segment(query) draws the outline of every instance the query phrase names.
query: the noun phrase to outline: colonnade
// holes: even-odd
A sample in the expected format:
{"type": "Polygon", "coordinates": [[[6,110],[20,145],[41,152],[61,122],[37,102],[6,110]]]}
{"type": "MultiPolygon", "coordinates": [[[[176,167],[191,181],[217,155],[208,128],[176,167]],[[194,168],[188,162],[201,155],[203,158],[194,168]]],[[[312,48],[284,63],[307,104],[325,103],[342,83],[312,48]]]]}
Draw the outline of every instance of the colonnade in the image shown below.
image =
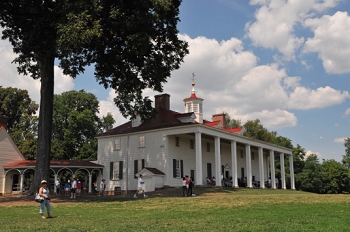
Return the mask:
{"type": "MultiPolygon", "coordinates": [[[[271,149],[271,145],[269,148],[264,148],[263,143],[261,146],[257,146],[258,148],[258,155],[260,183],[260,188],[265,188],[265,180],[264,153],[264,149],[269,151],[270,162],[271,184],[271,188],[274,189],[276,188],[275,171],[275,150],[271,149]]],[[[289,155],[290,173],[291,189],[294,190],[295,188],[294,174],[293,159],[293,154],[286,154],[282,152],[279,152],[280,163],[281,167],[281,188],[286,190],[285,164],[284,159],[285,155],[289,155]]],[[[195,137],[196,177],[203,177],[202,154],[202,139],[201,132],[195,132],[195,137]]],[[[231,140],[231,153],[232,181],[232,187],[238,188],[237,158],[237,141],[231,140]]],[[[253,188],[252,171],[251,144],[247,143],[245,145],[246,162],[246,166],[247,188],[253,188]]],[[[216,136],[214,137],[215,165],[215,176],[220,177],[221,175],[221,164],[220,137],[216,136]]],[[[200,178],[198,178],[197,185],[203,185],[203,180],[200,178]]],[[[216,185],[221,187],[221,182],[217,181],[216,185]]]]}

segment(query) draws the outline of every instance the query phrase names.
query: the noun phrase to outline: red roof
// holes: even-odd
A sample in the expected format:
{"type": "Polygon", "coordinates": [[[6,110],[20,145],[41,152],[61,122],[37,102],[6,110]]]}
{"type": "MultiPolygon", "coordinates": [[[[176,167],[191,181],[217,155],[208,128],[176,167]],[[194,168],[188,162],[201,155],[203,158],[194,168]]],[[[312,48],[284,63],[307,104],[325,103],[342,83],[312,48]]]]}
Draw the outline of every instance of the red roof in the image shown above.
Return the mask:
{"type": "Polygon", "coordinates": [[[220,122],[221,121],[212,121],[214,122],[207,121],[203,121],[203,124],[207,126],[214,127],[218,126],[220,122]]]}
{"type": "Polygon", "coordinates": [[[223,130],[234,133],[240,133],[243,129],[243,127],[239,127],[241,128],[229,128],[231,129],[225,128],[220,128],[223,130]]]}
{"type": "MultiPolygon", "coordinates": [[[[50,166],[56,166],[75,167],[91,167],[102,168],[105,166],[97,164],[96,164],[90,161],[80,160],[51,160],[50,162],[50,166]]],[[[36,163],[36,160],[24,160],[20,161],[4,165],[4,168],[26,167],[34,167],[36,163]]]]}

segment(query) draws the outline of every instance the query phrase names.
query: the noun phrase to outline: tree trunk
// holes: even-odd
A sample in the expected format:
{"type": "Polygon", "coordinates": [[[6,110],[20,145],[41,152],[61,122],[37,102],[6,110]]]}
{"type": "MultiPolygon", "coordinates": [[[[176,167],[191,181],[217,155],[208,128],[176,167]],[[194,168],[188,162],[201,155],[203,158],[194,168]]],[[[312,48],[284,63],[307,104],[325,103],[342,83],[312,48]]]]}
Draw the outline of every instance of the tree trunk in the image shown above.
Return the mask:
{"type": "Polygon", "coordinates": [[[37,154],[35,170],[34,179],[32,186],[28,194],[33,194],[38,191],[41,184],[41,180],[45,179],[48,183],[48,186],[50,186],[49,173],[50,175],[50,151],[51,147],[52,125],[53,106],[54,90],[54,55],[49,54],[44,57],[41,57],[38,61],[40,71],[41,81],[41,88],[40,93],[41,97],[40,102],[39,121],[38,128],[38,137],[37,154]]]}

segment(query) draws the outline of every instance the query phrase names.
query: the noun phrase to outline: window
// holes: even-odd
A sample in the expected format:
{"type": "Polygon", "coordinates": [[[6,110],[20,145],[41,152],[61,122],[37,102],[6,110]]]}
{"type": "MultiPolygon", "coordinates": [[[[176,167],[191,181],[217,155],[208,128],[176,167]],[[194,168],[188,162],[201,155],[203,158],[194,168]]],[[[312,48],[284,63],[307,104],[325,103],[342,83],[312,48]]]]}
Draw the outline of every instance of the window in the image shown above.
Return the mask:
{"type": "Polygon", "coordinates": [[[179,147],[179,137],[175,137],[175,146],[179,147]]]}
{"type": "Polygon", "coordinates": [[[255,157],[254,156],[254,152],[252,152],[251,157],[253,161],[255,157]]]}
{"type": "Polygon", "coordinates": [[[244,158],[243,154],[243,150],[240,150],[240,157],[243,158],[244,158]]]}
{"type": "Polygon", "coordinates": [[[210,152],[210,143],[207,143],[207,152],[210,152]]]}
{"type": "Polygon", "coordinates": [[[192,104],[191,103],[187,103],[187,112],[192,112],[192,104]]]}
{"type": "Polygon", "coordinates": [[[178,178],[183,177],[183,160],[181,160],[173,159],[173,176],[174,178],[178,178]]]}
{"type": "Polygon", "coordinates": [[[212,176],[212,174],[211,163],[207,163],[207,177],[211,178],[212,176]]]}
{"type": "Polygon", "coordinates": [[[120,138],[116,138],[118,139],[115,139],[114,144],[114,150],[120,150],[121,149],[120,138]]]}
{"type": "Polygon", "coordinates": [[[194,149],[194,140],[192,139],[190,139],[190,149],[194,149]]]}
{"type": "Polygon", "coordinates": [[[199,113],[198,112],[198,104],[193,104],[193,112],[199,113]]]}
{"type": "Polygon", "coordinates": [[[134,177],[136,180],[137,176],[136,178],[136,173],[140,172],[139,171],[145,167],[145,160],[143,159],[139,160],[134,160],[134,177]]]}
{"type": "Polygon", "coordinates": [[[115,162],[110,162],[110,180],[119,180],[123,178],[123,161],[119,161],[115,162]]]}
{"type": "Polygon", "coordinates": [[[139,147],[145,147],[145,136],[140,136],[139,139],[139,147]]]}

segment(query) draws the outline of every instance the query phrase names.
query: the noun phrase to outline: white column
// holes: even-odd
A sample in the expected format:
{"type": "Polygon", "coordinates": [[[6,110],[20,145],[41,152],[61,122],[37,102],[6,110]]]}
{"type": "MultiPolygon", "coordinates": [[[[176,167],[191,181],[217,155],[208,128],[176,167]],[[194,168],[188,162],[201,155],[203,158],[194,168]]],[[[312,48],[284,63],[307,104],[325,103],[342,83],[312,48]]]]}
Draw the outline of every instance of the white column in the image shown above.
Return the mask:
{"type": "Polygon", "coordinates": [[[261,147],[258,148],[259,163],[259,167],[260,183],[260,188],[263,188],[264,190],[265,186],[264,169],[263,154],[263,148],[261,147]]]}
{"type": "Polygon", "coordinates": [[[58,192],[55,190],[57,190],[56,186],[57,174],[54,174],[54,193],[58,192]]]}
{"type": "Polygon", "coordinates": [[[201,134],[200,132],[196,132],[195,135],[195,140],[196,164],[196,169],[195,184],[198,185],[203,185],[203,175],[202,158],[202,149],[201,138],[201,134]]]}
{"type": "Polygon", "coordinates": [[[91,193],[92,191],[91,187],[92,185],[92,174],[89,173],[89,181],[88,186],[89,184],[88,189],[88,193],[91,193]]]}
{"type": "Polygon", "coordinates": [[[23,186],[24,176],[21,172],[20,177],[20,191],[19,189],[21,195],[23,192],[23,186]]]}
{"type": "Polygon", "coordinates": [[[231,162],[232,172],[232,187],[234,188],[238,188],[238,184],[237,167],[237,156],[236,141],[231,141],[231,158],[232,164],[231,162]]]}
{"type": "Polygon", "coordinates": [[[291,189],[294,190],[295,190],[295,186],[294,173],[294,169],[293,158],[293,154],[289,155],[290,171],[291,185],[291,189]]]}
{"type": "Polygon", "coordinates": [[[281,188],[285,190],[286,188],[285,173],[285,168],[284,157],[284,153],[280,153],[280,158],[281,174],[281,188]]]}
{"type": "Polygon", "coordinates": [[[2,194],[5,195],[5,185],[6,177],[7,173],[5,171],[3,178],[3,183],[2,190],[2,194]]]}
{"type": "Polygon", "coordinates": [[[275,173],[275,168],[274,155],[274,151],[272,150],[270,150],[270,160],[271,176],[271,189],[276,189],[275,173]]]}
{"type": "Polygon", "coordinates": [[[220,139],[219,137],[215,137],[214,139],[215,147],[215,166],[216,186],[221,186],[220,175],[221,177],[221,165],[220,148],[220,139]]]}
{"type": "Polygon", "coordinates": [[[247,186],[248,188],[252,188],[253,187],[252,184],[252,179],[251,162],[251,152],[250,145],[247,144],[246,147],[246,160],[247,176],[247,186]]]}

